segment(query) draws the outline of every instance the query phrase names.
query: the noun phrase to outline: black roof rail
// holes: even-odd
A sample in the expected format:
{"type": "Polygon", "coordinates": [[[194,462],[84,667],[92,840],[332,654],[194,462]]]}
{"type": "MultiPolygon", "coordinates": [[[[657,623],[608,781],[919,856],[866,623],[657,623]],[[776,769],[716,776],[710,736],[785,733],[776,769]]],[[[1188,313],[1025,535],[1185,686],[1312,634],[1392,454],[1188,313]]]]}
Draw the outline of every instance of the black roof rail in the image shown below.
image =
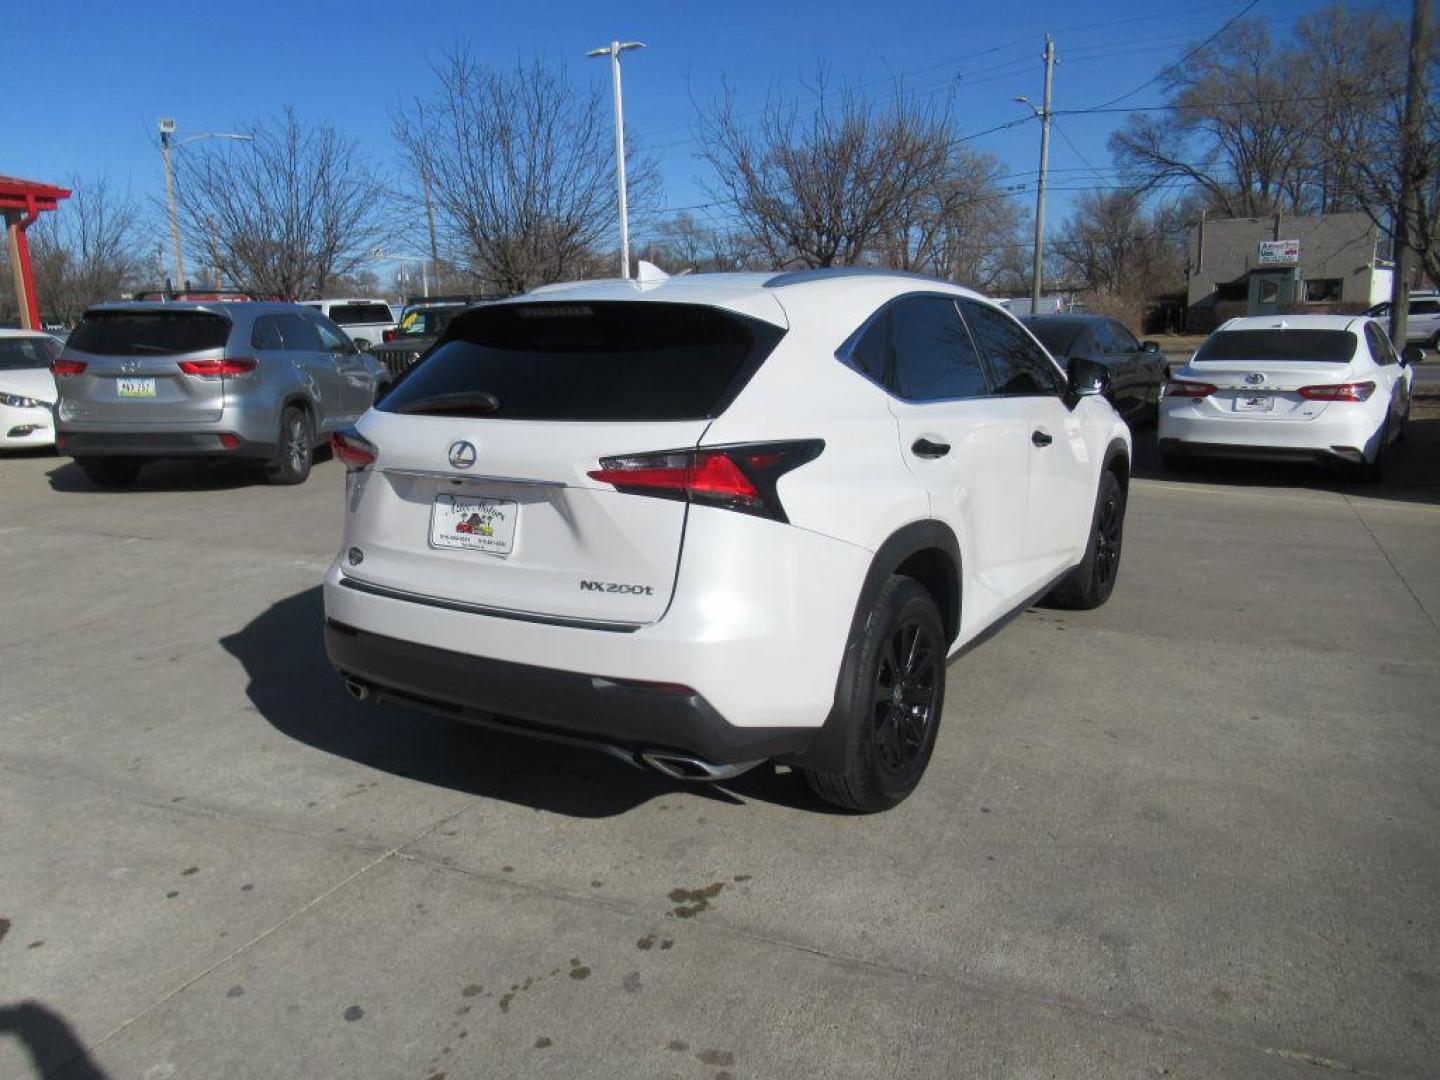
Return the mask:
{"type": "Polygon", "coordinates": [[[883,277],[896,277],[952,286],[956,284],[934,276],[917,272],[878,267],[844,266],[781,272],[765,280],[764,287],[775,288],[839,278],[876,276],[883,277]]]}

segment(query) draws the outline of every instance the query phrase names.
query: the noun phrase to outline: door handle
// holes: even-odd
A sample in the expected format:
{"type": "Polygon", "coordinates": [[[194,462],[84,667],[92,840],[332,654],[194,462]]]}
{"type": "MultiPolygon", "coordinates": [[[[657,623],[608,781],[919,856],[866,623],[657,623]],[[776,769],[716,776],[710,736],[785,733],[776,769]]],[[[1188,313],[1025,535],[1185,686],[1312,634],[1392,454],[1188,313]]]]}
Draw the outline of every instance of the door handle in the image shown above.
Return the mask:
{"type": "Polygon", "coordinates": [[[912,445],[911,450],[917,456],[922,458],[933,459],[945,456],[951,449],[950,444],[932,442],[923,437],[916,440],[912,445]]]}
{"type": "Polygon", "coordinates": [[[1032,444],[1037,447],[1042,447],[1049,446],[1053,441],[1053,437],[1041,429],[1037,429],[1032,432],[1031,439],[1032,444]]]}

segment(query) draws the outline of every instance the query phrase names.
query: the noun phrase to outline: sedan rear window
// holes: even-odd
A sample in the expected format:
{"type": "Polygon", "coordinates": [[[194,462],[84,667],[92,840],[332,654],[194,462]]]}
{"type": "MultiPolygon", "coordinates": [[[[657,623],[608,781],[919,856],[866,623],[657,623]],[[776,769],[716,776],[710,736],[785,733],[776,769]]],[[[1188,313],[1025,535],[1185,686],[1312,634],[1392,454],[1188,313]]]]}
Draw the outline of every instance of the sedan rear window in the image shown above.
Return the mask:
{"type": "Polygon", "coordinates": [[[1347,330],[1295,329],[1219,331],[1213,334],[1203,343],[1194,358],[1195,362],[1218,361],[1277,361],[1347,363],[1354,357],[1358,342],[1357,335],[1347,330]]]}
{"type": "Polygon", "coordinates": [[[333,322],[342,325],[389,323],[395,321],[388,305],[377,303],[372,304],[339,304],[331,306],[328,316],[333,322]]]}
{"type": "Polygon", "coordinates": [[[224,347],[232,327],[229,319],[213,313],[194,311],[139,311],[105,310],[88,312],[66,342],[70,348],[93,354],[131,356],[180,354],[224,347]]]}
{"type": "Polygon", "coordinates": [[[378,408],[388,412],[560,421],[674,421],[712,418],[724,410],[784,334],[782,330],[764,322],[702,305],[614,301],[578,304],[546,303],[494,305],[457,316],[450,326],[450,337],[400,380],[378,408]]]}

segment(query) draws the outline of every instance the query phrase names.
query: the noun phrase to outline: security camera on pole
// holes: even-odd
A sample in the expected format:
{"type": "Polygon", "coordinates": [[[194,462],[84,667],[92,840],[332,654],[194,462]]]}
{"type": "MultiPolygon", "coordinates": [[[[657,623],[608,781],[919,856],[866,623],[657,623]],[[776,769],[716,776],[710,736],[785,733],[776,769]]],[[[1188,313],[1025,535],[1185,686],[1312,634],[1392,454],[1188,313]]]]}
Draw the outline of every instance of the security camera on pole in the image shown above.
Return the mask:
{"type": "Polygon", "coordinates": [[[240,134],[203,132],[175,140],[177,128],[176,119],[167,117],[158,119],[160,144],[164,166],[166,192],[173,252],[174,289],[181,290],[186,288],[183,256],[175,195],[171,151],[191,142],[214,138],[253,143],[253,136],[240,134]]]}
{"type": "Polygon", "coordinates": [[[622,273],[622,278],[630,279],[627,199],[623,121],[623,112],[620,61],[620,54],[625,51],[644,48],[644,42],[621,42],[615,39],[610,45],[587,52],[587,57],[595,58],[607,56],[611,58],[615,121],[615,134],[622,273]]]}

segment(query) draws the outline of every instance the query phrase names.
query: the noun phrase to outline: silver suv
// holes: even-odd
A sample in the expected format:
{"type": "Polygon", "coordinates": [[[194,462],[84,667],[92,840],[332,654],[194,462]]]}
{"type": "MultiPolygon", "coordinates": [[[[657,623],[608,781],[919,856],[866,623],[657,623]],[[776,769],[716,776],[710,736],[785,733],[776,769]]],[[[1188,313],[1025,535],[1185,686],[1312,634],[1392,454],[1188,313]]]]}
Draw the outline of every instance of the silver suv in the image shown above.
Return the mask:
{"type": "Polygon", "coordinates": [[[93,482],[104,487],[130,484],[147,461],[178,457],[251,460],[261,465],[270,483],[296,484],[308,478],[314,448],[365,412],[389,377],[384,368],[359,350],[333,322],[311,309],[297,304],[252,302],[111,303],[89,309],[52,366],[58,392],[56,411],[57,450],[73,457],[93,482]]]}

